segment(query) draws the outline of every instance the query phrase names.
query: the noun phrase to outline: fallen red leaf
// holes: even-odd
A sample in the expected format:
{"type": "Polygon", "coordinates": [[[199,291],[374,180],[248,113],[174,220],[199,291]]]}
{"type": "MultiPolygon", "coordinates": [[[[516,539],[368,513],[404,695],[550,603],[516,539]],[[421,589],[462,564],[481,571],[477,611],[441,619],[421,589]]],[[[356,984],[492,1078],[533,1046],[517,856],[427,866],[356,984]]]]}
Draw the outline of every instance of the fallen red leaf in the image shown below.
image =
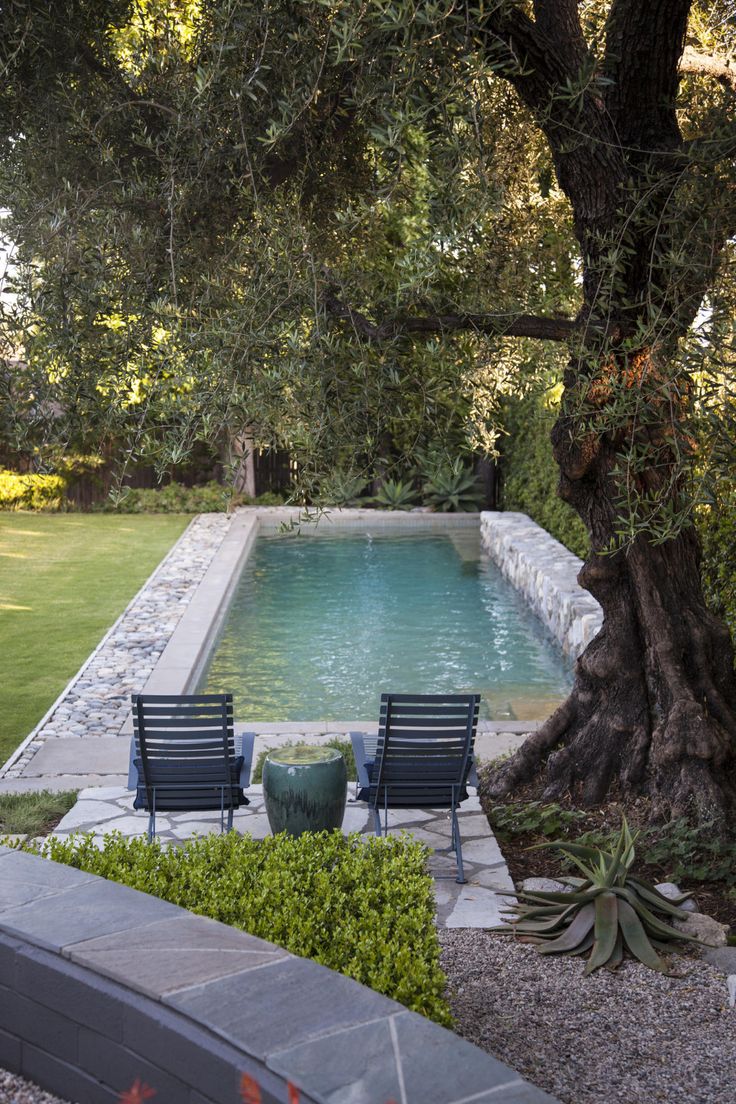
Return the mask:
{"type": "Polygon", "coordinates": [[[140,1080],[141,1079],[137,1077],[131,1088],[121,1093],[119,1097],[119,1104],[142,1104],[156,1095],[156,1090],[140,1080]]]}
{"type": "Polygon", "coordinates": [[[256,1080],[247,1074],[241,1075],[240,1090],[241,1098],[244,1104],[261,1104],[262,1100],[262,1096],[259,1084],[256,1080]]]}

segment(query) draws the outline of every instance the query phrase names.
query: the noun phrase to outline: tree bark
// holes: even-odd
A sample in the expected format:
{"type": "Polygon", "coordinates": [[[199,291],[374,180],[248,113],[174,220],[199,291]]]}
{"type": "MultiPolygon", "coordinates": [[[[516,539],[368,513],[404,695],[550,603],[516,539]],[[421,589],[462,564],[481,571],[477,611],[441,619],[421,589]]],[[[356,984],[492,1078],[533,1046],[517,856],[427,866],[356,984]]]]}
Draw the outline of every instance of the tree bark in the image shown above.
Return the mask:
{"type": "Polygon", "coordinates": [[[617,538],[622,510],[635,517],[654,499],[676,512],[682,491],[677,451],[687,447],[682,423],[689,400],[689,381],[676,362],[678,346],[718,268],[726,228],[711,236],[707,205],[714,193],[687,194],[687,171],[673,184],[673,161],[684,148],[675,112],[678,72],[690,4],[687,0],[655,0],[648,5],[612,0],[602,66],[606,87],[580,92],[571,116],[559,71],[567,58],[569,82],[579,81],[574,59],[583,56],[574,7],[565,0],[538,0],[536,24],[508,5],[490,19],[494,36],[524,45],[524,64],[505,73],[537,118],[551,145],[559,183],[570,200],[583,262],[583,324],[605,321],[606,337],[589,334],[568,367],[560,416],[551,436],[560,474],[560,494],[579,513],[590,533],[591,551],[578,580],[599,602],[605,615],[602,630],[577,661],[572,695],[513,757],[489,773],[485,791],[492,797],[508,796],[530,782],[548,801],[569,794],[586,804],[646,793],[659,817],[686,815],[725,828],[736,812],[736,684],[729,630],[706,609],[700,582],[698,540],[691,524],[659,543],[645,525],[623,548],[617,538]],[[675,274],[667,258],[687,248],[690,268],[675,274]],[[632,446],[650,463],[631,464],[632,446]],[[572,128],[586,140],[570,142],[572,128]]]}

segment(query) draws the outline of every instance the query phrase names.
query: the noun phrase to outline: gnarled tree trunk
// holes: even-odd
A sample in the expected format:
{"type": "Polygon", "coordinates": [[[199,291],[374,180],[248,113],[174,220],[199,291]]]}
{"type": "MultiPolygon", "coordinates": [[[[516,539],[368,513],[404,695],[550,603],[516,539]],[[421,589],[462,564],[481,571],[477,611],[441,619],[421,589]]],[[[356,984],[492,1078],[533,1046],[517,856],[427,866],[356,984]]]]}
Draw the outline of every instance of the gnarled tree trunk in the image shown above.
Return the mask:
{"type": "Polygon", "coordinates": [[[654,545],[641,536],[624,552],[602,555],[614,533],[615,506],[612,501],[610,470],[614,449],[602,449],[584,475],[571,479],[565,473],[567,427],[558,425],[556,437],[564,494],[591,528],[594,549],[580,572],[579,582],[595,596],[604,611],[603,628],[576,663],[574,687],[569,698],[511,759],[494,772],[487,789],[494,796],[511,795],[519,785],[537,780],[547,801],[572,793],[586,804],[597,804],[613,794],[625,797],[644,793],[653,798],[656,815],[695,815],[699,820],[722,822],[736,809],[736,690],[731,643],[727,627],[706,608],[700,584],[698,541],[691,527],[665,543],[654,545]]]}

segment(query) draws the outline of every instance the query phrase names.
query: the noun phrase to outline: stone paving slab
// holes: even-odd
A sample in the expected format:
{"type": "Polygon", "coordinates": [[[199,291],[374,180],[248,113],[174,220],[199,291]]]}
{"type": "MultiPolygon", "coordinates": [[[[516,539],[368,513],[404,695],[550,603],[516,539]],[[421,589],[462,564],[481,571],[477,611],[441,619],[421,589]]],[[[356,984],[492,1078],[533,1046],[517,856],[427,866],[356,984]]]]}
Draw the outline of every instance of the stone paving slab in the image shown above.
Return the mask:
{"type": "Polygon", "coordinates": [[[149,923],[127,933],[123,941],[117,933],[91,939],[75,944],[69,953],[72,961],[127,984],[156,999],[163,995],[190,988],[208,981],[269,964],[285,957],[287,952],[252,935],[248,935],[234,928],[228,928],[206,917],[185,913],[169,919],[149,923]]]}
{"type": "MultiPolygon", "coordinates": [[[[451,822],[447,809],[389,809],[389,829],[391,833],[405,831],[431,848],[430,871],[434,879],[438,925],[442,927],[490,927],[504,921],[501,913],[505,900],[501,893],[514,889],[507,867],[473,788],[458,813],[467,883],[457,884],[455,855],[451,850],[451,822]]],[[[123,787],[90,787],[81,791],[76,804],[66,815],[53,834],[62,838],[76,832],[91,832],[100,846],[105,833],[118,831],[127,836],[144,835],[147,829],[148,814],[133,810],[133,794],[123,787]]],[[[177,843],[197,835],[220,831],[219,812],[162,813],[157,818],[157,833],[164,842],[177,843]]],[[[270,835],[261,785],[252,785],[247,789],[251,804],[234,812],[234,830],[260,839],[270,835]]],[[[349,799],[342,826],[344,833],[357,832],[367,838],[374,836],[373,817],[367,804],[349,799]]]]}
{"type": "Polygon", "coordinates": [[[100,737],[93,739],[86,737],[67,738],[61,737],[45,742],[25,768],[22,776],[40,778],[65,774],[80,775],[125,775],[128,769],[128,742],[118,737],[100,737]]]}

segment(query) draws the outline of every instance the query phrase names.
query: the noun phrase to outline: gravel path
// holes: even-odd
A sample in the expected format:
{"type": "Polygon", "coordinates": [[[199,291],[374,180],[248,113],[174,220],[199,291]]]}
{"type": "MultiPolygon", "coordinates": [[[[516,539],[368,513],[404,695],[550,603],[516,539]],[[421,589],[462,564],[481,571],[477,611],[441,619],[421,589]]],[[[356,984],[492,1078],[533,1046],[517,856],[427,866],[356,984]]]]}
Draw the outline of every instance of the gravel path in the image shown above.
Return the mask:
{"type": "Polygon", "coordinates": [[[0,1104],[66,1104],[68,1103],[42,1090],[37,1086],[16,1075],[0,1069],[0,1104]]]}
{"type": "Polygon", "coordinates": [[[513,1067],[523,1076],[567,1104],[655,1104],[685,1101],[689,1104],[718,1104],[736,1100],[736,1010],[729,1006],[725,977],[713,968],[691,957],[675,957],[676,968],[685,978],[665,977],[629,960],[614,974],[603,969],[583,978],[583,959],[562,956],[543,959],[532,947],[514,942],[511,938],[468,929],[449,929],[439,932],[450,989],[450,1001],[459,1034],[513,1067]]]}

